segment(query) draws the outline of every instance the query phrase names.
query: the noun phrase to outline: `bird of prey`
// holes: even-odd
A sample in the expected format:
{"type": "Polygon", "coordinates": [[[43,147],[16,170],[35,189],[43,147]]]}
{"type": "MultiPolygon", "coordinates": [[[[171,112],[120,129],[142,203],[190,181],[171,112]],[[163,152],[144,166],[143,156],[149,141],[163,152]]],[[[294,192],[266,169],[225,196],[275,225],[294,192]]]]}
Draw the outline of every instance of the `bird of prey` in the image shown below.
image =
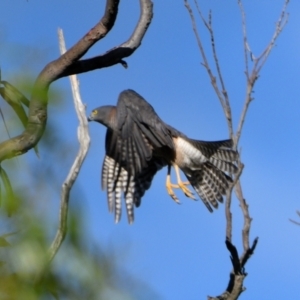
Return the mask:
{"type": "Polygon", "coordinates": [[[212,207],[217,208],[218,202],[222,202],[231,181],[230,175],[237,171],[236,161],[239,154],[232,149],[232,140],[214,141],[210,142],[191,139],[185,135],[161,120],[152,107],[145,99],[133,90],[126,90],[120,93],[116,106],[102,106],[93,110],[88,118],[89,121],[96,121],[107,127],[105,146],[106,152],[102,168],[102,189],[107,191],[108,207],[110,212],[115,212],[115,222],[118,223],[121,217],[122,207],[122,195],[125,199],[128,221],[131,225],[134,220],[134,206],[138,207],[144,194],[150,187],[154,175],[163,167],[168,166],[166,185],[167,191],[174,201],[179,202],[172,188],[180,188],[188,198],[195,199],[194,195],[186,185],[191,185],[202,200],[211,213],[212,207]],[[171,166],[174,167],[177,179],[177,184],[172,184],[170,178],[171,166]],[[189,182],[183,182],[180,177],[180,168],[187,178],[189,182]]]}

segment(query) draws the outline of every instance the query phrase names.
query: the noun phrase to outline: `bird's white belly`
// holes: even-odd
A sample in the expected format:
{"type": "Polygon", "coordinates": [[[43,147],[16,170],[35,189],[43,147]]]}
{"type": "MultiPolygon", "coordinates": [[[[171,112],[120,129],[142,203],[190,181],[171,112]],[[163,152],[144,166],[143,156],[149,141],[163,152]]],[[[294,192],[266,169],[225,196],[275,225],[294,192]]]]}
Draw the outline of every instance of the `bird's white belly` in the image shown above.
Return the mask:
{"type": "Polygon", "coordinates": [[[188,167],[190,169],[198,169],[201,164],[207,161],[207,158],[202,154],[200,150],[196,148],[190,143],[184,139],[179,137],[175,140],[176,146],[176,163],[180,168],[184,169],[188,167]]]}

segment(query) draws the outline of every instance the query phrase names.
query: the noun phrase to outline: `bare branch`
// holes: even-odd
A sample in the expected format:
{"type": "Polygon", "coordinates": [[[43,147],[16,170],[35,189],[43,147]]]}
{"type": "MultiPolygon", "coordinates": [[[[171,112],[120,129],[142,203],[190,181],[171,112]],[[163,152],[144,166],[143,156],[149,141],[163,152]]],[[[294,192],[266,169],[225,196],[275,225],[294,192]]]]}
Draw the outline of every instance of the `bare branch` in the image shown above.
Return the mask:
{"type": "Polygon", "coordinates": [[[238,0],[238,3],[240,10],[242,18],[242,24],[243,36],[244,52],[244,56],[246,69],[245,73],[247,78],[248,81],[249,79],[249,70],[248,55],[248,51],[251,55],[252,54],[251,50],[248,44],[246,26],[246,18],[243,6],[241,0],[238,0]]]}
{"type": "Polygon", "coordinates": [[[233,269],[230,274],[228,285],[225,292],[219,296],[215,297],[208,297],[208,300],[234,300],[238,299],[240,295],[246,289],[243,285],[244,280],[247,275],[244,268],[248,260],[253,254],[258,242],[258,237],[253,242],[252,247],[248,249],[243,258],[241,260],[238,256],[238,252],[235,246],[227,239],[225,243],[227,248],[231,255],[230,259],[233,267],[233,269]]]}
{"type": "MultiPolygon", "coordinates": [[[[79,121],[78,132],[78,138],[80,146],[78,153],[68,174],[62,186],[61,198],[60,205],[59,226],[56,235],[48,252],[46,262],[41,271],[36,278],[36,282],[42,279],[44,273],[47,267],[51,262],[55,256],[59,249],[65,237],[67,230],[67,219],[69,198],[71,189],[78,175],[80,170],[88,151],[90,143],[90,138],[88,128],[88,122],[86,117],[86,113],[85,106],[82,102],[80,95],[79,87],[79,83],[76,75],[70,76],[70,80],[75,108],[77,116],[79,121]]],[[[59,41],[60,51],[62,55],[66,52],[66,48],[62,30],[58,28],[58,35],[59,41]]]]}
{"type": "Polygon", "coordinates": [[[259,76],[259,74],[269,55],[274,46],[276,41],[282,30],[287,23],[288,19],[287,6],[290,0],[285,0],[284,5],[279,18],[276,24],[275,30],[270,42],[267,46],[265,50],[257,57],[254,56],[251,51],[247,40],[246,29],[246,23],[245,14],[241,0],[237,0],[239,5],[242,17],[242,21],[244,46],[244,50],[246,69],[247,85],[245,101],[238,126],[236,134],[236,144],[238,144],[241,134],[246,115],[251,101],[253,100],[252,94],[255,83],[259,76]],[[249,52],[253,61],[253,67],[250,75],[248,57],[247,53],[249,52]]]}
{"type": "MultiPolygon", "coordinates": [[[[241,0],[238,1],[242,18],[243,41],[247,83],[245,102],[242,110],[236,134],[233,134],[230,103],[228,95],[226,91],[216,50],[214,34],[212,26],[212,15],[210,11],[207,22],[205,19],[196,0],[194,0],[197,10],[204,25],[209,32],[211,41],[212,52],[219,80],[219,85],[210,68],[199,33],[197,29],[193,12],[187,0],[183,0],[189,13],[193,28],[203,61],[203,65],[206,69],[211,80],[211,83],[219,99],[226,117],[231,138],[234,140],[234,147],[237,148],[243,126],[249,106],[252,100],[252,92],[260,71],[274,46],[275,42],[288,20],[288,16],[286,12],[288,0],[286,0],[279,19],[276,24],[276,29],[270,42],[260,56],[255,57],[251,50],[248,41],[246,27],[246,18],[243,6],[241,0]],[[251,72],[250,69],[250,64],[253,64],[251,72]],[[248,55],[251,57],[251,63],[249,60],[248,55]]],[[[257,237],[250,248],[250,229],[252,220],[249,213],[248,205],[243,195],[240,180],[240,176],[243,169],[243,165],[239,157],[238,163],[239,169],[232,183],[228,189],[226,195],[226,203],[225,207],[226,221],[226,245],[231,254],[231,261],[234,269],[231,271],[228,286],[225,292],[221,295],[217,297],[207,297],[211,300],[224,299],[231,300],[238,299],[239,295],[244,291],[243,282],[246,275],[244,267],[248,260],[254,252],[258,239],[257,237]],[[232,243],[232,226],[231,199],[232,191],[234,187],[241,209],[244,219],[244,223],[242,231],[243,253],[239,258],[236,247],[232,243]]]]}
{"type": "Polygon", "coordinates": [[[213,54],[214,60],[216,66],[218,77],[222,88],[219,88],[216,78],[212,72],[206,56],[196,24],[193,12],[187,0],[184,0],[185,4],[190,16],[194,33],[195,33],[196,38],[201,55],[204,62],[203,65],[206,69],[210,78],[213,87],[215,91],[223,109],[226,118],[229,131],[230,138],[233,138],[233,131],[231,111],[228,96],[223,79],[220,68],[218,58],[216,52],[215,44],[214,35],[212,27],[212,20],[211,11],[209,14],[209,22],[206,21],[202,13],[196,0],[194,0],[195,4],[196,4],[197,10],[204,24],[208,30],[210,34],[213,54]]]}
{"type": "Polygon", "coordinates": [[[279,18],[276,24],[276,27],[274,33],[270,42],[266,48],[261,55],[257,58],[257,62],[255,62],[255,67],[257,70],[258,74],[265,63],[272,49],[274,48],[276,40],[285,26],[287,24],[289,15],[286,11],[289,0],[285,0],[285,2],[279,18]]]}
{"type": "Polygon", "coordinates": [[[78,61],[94,44],[105,36],[113,26],[117,16],[119,0],[106,0],[106,7],[104,15],[98,24],[87,33],[81,40],[55,61],[49,63],[42,71],[37,78],[33,88],[30,102],[28,123],[24,132],[20,135],[14,138],[8,140],[0,144],[0,162],[6,159],[25,153],[37,144],[44,132],[47,118],[48,89],[51,83],[61,77],[93,70],[97,68],[107,67],[117,63],[126,64],[121,58],[131,55],[140,44],[151,21],[152,15],[152,0],[140,0],[141,12],[141,16],[132,35],[129,40],[120,46],[108,52],[103,56],[88,60],[78,61]]]}
{"type": "Polygon", "coordinates": [[[232,191],[236,184],[238,182],[243,170],[244,166],[239,160],[238,172],[236,173],[233,181],[227,190],[226,195],[225,213],[226,217],[226,239],[231,242],[232,240],[232,222],[231,205],[231,201],[232,191]]]}
{"type": "Polygon", "coordinates": [[[235,138],[236,145],[238,145],[239,140],[241,135],[242,130],[245,120],[245,119],[250,103],[253,99],[252,94],[253,88],[255,83],[258,78],[258,74],[254,73],[252,73],[247,82],[247,86],[245,100],[242,112],[240,118],[240,119],[236,133],[235,138]]]}
{"type": "Polygon", "coordinates": [[[241,266],[243,269],[249,259],[254,253],[254,251],[257,245],[258,241],[258,237],[256,237],[253,242],[252,246],[245,251],[243,255],[242,255],[240,259],[241,266]]]}
{"type": "MultiPolygon", "coordinates": [[[[188,0],[184,0],[185,6],[187,9],[189,13],[191,19],[193,31],[194,31],[198,45],[202,58],[204,62],[203,64],[209,74],[210,78],[211,78],[212,82],[215,82],[215,79],[209,67],[208,61],[202,44],[198,30],[196,24],[192,9],[191,8],[188,2],[188,0]]],[[[222,99],[222,97],[219,98],[222,99]]],[[[218,92],[217,90],[216,92],[218,92]]]]}
{"type": "Polygon", "coordinates": [[[244,199],[241,186],[240,181],[238,181],[235,186],[235,189],[236,195],[240,203],[240,205],[244,218],[244,223],[242,232],[242,236],[244,252],[246,252],[249,248],[249,240],[251,223],[252,219],[250,216],[248,208],[249,207],[245,199],[244,199]]]}

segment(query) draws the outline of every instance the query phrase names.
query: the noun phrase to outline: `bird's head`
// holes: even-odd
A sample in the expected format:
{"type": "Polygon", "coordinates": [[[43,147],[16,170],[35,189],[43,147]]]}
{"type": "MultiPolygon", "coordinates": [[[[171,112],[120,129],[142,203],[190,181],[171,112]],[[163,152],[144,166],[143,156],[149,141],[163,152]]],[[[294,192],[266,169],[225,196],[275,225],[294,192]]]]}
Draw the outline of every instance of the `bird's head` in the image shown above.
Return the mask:
{"type": "Polygon", "coordinates": [[[88,121],[94,121],[102,124],[105,126],[110,128],[113,127],[115,119],[115,106],[103,106],[96,108],[93,110],[88,118],[88,121]]]}

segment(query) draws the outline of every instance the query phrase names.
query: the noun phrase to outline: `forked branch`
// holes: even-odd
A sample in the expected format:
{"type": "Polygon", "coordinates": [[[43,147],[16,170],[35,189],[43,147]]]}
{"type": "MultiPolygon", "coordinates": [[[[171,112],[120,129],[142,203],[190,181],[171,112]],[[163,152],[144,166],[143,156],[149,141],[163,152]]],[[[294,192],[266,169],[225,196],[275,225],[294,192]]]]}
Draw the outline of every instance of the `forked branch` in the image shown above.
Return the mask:
{"type": "MultiPolygon", "coordinates": [[[[276,42],[278,37],[288,20],[288,15],[286,11],[289,0],[285,0],[285,2],[279,18],[276,24],[276,28],[270,42],[262,53],[257,57],[252,53],[247,36],[245,14],[241,0],[237,0],[240,8],[242,19],[243,40],[244,48],[246,83],[246,96],[236,133],[233,132],[231,112],[231,107],[220,66],[215,44],[215,39],[212,24],[212,13],[209,11],[208,22],[204,17],[196,0],[194,2],[199,15],[210,36],[213,58],[217,74],[217,80],[208,61],[206,53],[196,25],[194,14],[187,0],[183,0],[189,14],[204,66],[207,72],[214,90],[222,106],[227,123],[230,137],[233,139],[235,148],[237,149],[242,130],[248,109],[251,102],[253,89],[260,72],[276,42]]],[[[208,299],[225,299],[229,300],[237,299],[244,289],[243,282],[246,275],[244,268],[248,260],[253,253],[259,238],[255,239],[251,247],[250,244],[250,229],[252,220],[249,213],[248,205],[243,195],[240,179],[239,179],[243,169],[243,165],[240,157],[238,163],[239,169],[235,176],[232,184],[227,191],[225,208],[226,220],[226,245],[231,254],[231,258],[233,269],[230,274],[230,279],[226,291],[221,295],[217,297],[208,297],[208,299]],[[242,231],[243,253],[239,258],[236,248],[232,243],[232,228],[231,197],[234,186],[244,219],[244,223],[242,231]]]]}
{"type": "Polygon", "coordinates": [[[259,56],[254,55],[248,42],[246,26],[246,17],[244,9],[241,0],[238,0],[238,4],[241,12],[243,35],[244,53],[246,69],[245,71],[247,83],[246,94],[244,105],[240,118],[236,134],[236,143],[238,144],[241,134],[247,111],[250,103],[253,99],[252,95],[253,89],[257,79],[259,78],[259,74],[267,59],[271,51],[274,47],[277,39],[288,21],[287,6],[290,0],[285,0],[281,13],[278,20],[272,37],[269,43],[259,56]],[[252,69],[250,72],[249,61],[248,56],[250,56],[252,63],[252,69]]]}

